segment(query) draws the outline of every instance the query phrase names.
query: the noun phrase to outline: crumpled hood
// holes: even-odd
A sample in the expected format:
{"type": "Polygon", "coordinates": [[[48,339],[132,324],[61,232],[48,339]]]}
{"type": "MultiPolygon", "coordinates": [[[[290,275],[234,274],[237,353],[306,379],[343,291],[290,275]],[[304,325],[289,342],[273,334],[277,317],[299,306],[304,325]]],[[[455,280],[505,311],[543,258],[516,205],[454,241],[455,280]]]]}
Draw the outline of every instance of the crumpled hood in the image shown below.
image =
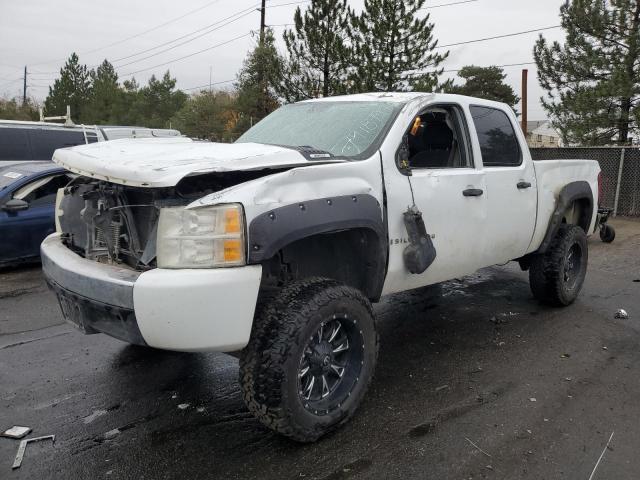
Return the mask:
{"type": "Polygon", "coordinates": [[[252,143],[236,143],[232,144],[203,142],[195,142],[186,138],[146,138],[144,139],[124,139],[95,143],[56,150],[52,158],[55,163],[75,173],[120,184],[147,187],[161,187],[174,186],[185,176],[202,173],[282,168],[338,162],[343,160],[307,160],[300,152],[282,147],[252,143]]]}

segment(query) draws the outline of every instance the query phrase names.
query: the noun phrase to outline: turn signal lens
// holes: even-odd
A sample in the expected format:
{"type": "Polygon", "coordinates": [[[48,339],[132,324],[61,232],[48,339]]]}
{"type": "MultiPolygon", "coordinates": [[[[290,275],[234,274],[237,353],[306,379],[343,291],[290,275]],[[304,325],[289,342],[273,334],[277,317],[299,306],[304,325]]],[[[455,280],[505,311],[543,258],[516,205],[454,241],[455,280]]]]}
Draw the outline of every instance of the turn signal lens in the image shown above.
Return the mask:
{"type": "Polygon", "coordinates": [[[224,259],[226,263],[236,263],[242,260],[243,256],[242,244],[240,240],[224,240],[224,259]]]}
{"type": "Polygon", "coordinates": [[[237,209],[224,210],[225,233],[241,233],[241,222],[240,211],[241,210],[237,209]]]}

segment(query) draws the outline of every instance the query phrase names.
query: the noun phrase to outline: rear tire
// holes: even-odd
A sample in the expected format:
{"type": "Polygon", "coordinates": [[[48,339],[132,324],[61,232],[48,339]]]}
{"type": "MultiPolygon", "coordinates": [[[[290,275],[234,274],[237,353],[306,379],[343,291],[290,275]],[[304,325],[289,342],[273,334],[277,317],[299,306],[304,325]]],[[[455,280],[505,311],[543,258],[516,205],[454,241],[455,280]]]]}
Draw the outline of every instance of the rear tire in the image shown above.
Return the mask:
{"type": "Polygon", "coordinates": [[[614,241],[616,235],[615,230],[614,228],[609,225],[605,223],[601,226],[599,234],[602,241],[606,243],[610,243],[614,241]]]}
{"type": "Polygon", "coordinates": [[[544,303],[556,306],[566,306],[572,303],[578,295],[583,285],[587,269],[588,257],[587,236],[580,226],[563,224],[559,228],[546,253],[536,255],[532,260],[530,270],[530,286],[535,298],[544,303]]]}
{"type": "Polygon", "coordinates": [[[300,442],[311,442],[348,421],[359,405],[373,376],[378,350],[378,340],[371,304],[358,290],[325,278],[312,278],[295,282],[285,287],[255,319],[250,341],[240,358],[240,381],[245,402],[251,413],[270,429],[300,442]]]}

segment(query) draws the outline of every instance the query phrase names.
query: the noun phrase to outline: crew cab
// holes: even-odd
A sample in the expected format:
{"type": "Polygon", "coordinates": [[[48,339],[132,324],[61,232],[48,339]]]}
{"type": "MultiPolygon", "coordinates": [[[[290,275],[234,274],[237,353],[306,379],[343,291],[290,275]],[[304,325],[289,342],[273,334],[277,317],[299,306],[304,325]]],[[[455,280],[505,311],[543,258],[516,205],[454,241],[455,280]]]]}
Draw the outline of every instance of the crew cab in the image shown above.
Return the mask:
{"type": "Polygon", "coordinates": [[[513,111],[505,104],[455,95],[419,93],[375,93],[310,100],[284,106],[263,119],[232,144],[193,142],[185,138],[121,140],[57,150],[53,161],[78,176],[57,195],[57,232],[46,238],[41,247],[44,272],[67,320],[86,333],[101,332],[131,343],[168,350],[240,352],[240,380],[248,409],[265,425],[297,441],[312,441],[347,421],[356,410],[373,375],[379,347],[371,303],[385,295],[449,280],[491,265],[515,261],[530,272],[531,291],[540,301],[559,306],[572,304],[582,287],[587,267],[587,237],[595,229],[599,165],[587,160],[533,161],[513,111]]]}

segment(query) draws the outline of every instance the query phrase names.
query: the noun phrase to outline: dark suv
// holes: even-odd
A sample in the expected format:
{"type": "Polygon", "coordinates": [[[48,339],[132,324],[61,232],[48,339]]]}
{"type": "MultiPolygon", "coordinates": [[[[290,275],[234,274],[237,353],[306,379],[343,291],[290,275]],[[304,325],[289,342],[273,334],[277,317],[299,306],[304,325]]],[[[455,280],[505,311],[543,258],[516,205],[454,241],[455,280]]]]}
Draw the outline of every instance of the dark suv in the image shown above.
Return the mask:
{"type": "Polygon", "coordinates": [[[51,160],[54,151],[59,148],[74,146],[87,143],[93,143],[99,141],[98,134],[95,128],[89,128],[78,126],[66,126],[42,122],[8,121],[0,120],[0,161],[18,161],[51,160]]]}

